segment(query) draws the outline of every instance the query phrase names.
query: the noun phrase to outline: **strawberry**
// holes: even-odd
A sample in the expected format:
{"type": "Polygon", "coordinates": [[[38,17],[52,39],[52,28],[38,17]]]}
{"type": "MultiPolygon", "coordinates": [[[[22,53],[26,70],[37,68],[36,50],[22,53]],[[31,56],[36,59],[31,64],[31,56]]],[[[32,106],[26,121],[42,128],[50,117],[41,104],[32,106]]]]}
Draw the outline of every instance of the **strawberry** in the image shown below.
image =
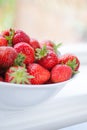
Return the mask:
{"type": "Polygon", "coordinates": [[[35,51],[35,56],[36,60],[39,60],[47,55],[48,51],[46,45],[45,45],[41,48],[37,48],[35,51]]]}
{"type": "Polygon", "coordinates": [[[16,58],[18,54],[17,54],[16,50],[12,47],[7,46],[4,46],[0,47],[0,68],[7,68],[13,65],[14,61],[16,58]]]}
{"type": "Polygon", "coordinates": [[[30,79],[34,77],[28,74],[30,73],[28,73],[26,68],[21,66],[13,66],[11,67],[6,71],[5,76],[5,81],[8,82],[20,84],[30,84],[30,79]]]}
{"type": "Polygon", "coordinates": [[[0,76],[0,81],[4,81],[2,76],[0,76]]]}
{"type": "Polygon", "coordinates": [[[30,79],[31,84],[43,84],[49,80],[50,76],[50,72],[46,69],[40,65],[36,63],[31,63],[33,64],[28,65],[27,69],[30,75],[34,76],[34,78],[30,79]]]}
{"type": "Polygon", "coordinates": [[[15,34],[15,30],[10,28],[9,30],[4,30],[2,33],[3,37],[5,37],[8,42],[8,46],[13,46],[13,45],[12,41],[15,34]]]}
{"type": "Polygon", "coordinates": [[[40,47],[39,43],[36,39],[32,38],[31,37],[30,42],[29,44],[34,48],[32,49],[36,50],[36,48],[40,48],[40,47]]]}
{"type": "Polygon", "coordinates": [[[75,55],[71,54],[65,54],[61,56],[59,60],[60,64],[65,64],[71,67],[73,71],[74,73],[74,71],[78,71],[80,65],[80,61],[79,60],[75,55]]]}
{"type": "Polygon", "coordinates": [[[72,75],[72,71],[71,67],[70,67],[66,65],[61,65],[57,64],[59,65],[54,66],[51,71],[51,78],[52,82],[56,83],[65,81],[70,79],[72,75]]]}
{"type": "Polygon", "coordinates": [[[7,42],[6,38],[4,38],[1,34],[0,37],[0,46],[7,46],[8,44],[8,40],[7,42]]]}
{"type": "Polygon", "coordinates": [[[52,49],[54,45],[54,43],[53,42],[49,40],[47,40],[40,42],[41,49],[44,45],[51,47],[52,49]]]}
{"type": "Polygon", "coordinates": [[[58,56],[54,53],[56,52],[50,51],[49,51],[47,55],[41,59],[37,61],[39,62],[38,63],[47,69],[49,69],[49,70],[53,68],[57,63],[58,65],[58,56]]]}
{"type": "Polygon", "coordinates": [[[47,82],[44,83],[47,84],[53,84],[52,80],[51,82],[51,77],[47,82]]]}
{"type": "Polygon", "coordinates": [[[55,44],[53,41],[47,40],[40,42],[40,45],[41,49],[44,45],[48,48],[46,49],[53,51],[58,54],[59,53],[60,53],[58,50],[58,49],[61,45],[61,43],[55,44]]]}
{"type": "Polygon", "coordinates": [[[30,43],[30,39],[28,35],[23,31],[21,30],[17,30],[15,33],[14,37],[13,38],[13,45],[18,44],[16,43],[23,42],[30,43]]]}
{"type": "Polygon", "coordinates": [[[37,52],[36,53],[37,58],[36,56],[37,60],[38,58],[37,62],[41,65],[47,69],[49,69],[49,70],[53,68],[57,63],[58,65],[58,58],[57,54],[53,51],[49,50],[47,50],[46,46],[42,46],[44,47],[41,49],[36,49],[37,52]]]}
{"type": "Polygon", "coordinates": [[[10,29],[2,31],[1,35],[2,34],[5,38],[5,36],[9,36],[10,34],[10,29]]]}
{"type": "Polygon", "coordinates": [[[34,53],[34,49],[28,44],[24,42],[21,42],[19,43],[15,45],[14,44],[14,49],[19,53],[25,57],[24,60],[25,65],[26,64],[33,63],[35,58],[34,53]]]}

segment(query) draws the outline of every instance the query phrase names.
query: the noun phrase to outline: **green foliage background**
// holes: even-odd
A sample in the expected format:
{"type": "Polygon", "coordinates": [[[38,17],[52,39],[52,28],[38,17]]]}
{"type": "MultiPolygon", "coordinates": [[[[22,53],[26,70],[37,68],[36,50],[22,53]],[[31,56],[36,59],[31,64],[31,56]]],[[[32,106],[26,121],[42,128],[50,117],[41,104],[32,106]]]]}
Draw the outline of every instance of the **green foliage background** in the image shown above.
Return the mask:
{"type": "Polygon", "coordinates": [[[0,31],[1,31],[8,28],[12,27],[14,23],[15,10],[16,4],[16,0],[0,0],[0,31]]]}

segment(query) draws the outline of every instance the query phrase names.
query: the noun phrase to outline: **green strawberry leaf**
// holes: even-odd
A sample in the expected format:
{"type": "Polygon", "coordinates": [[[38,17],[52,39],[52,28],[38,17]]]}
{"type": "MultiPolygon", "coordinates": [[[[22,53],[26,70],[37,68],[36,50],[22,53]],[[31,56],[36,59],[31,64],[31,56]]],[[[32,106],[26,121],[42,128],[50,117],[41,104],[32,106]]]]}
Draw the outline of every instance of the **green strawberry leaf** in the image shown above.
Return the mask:
{"type": "Polygon", "coordinates": [[[19,66],[24,66],[25,55],[21,53],[19,53],[17,57],[14,61],[14,65],[19,66]]]}
{"type": "Polygon", "coordinates": [[[46,45],[45,45],[41,48],[37,48],[35,51],[35,58],[40,60],[42,58],[46,56],[48,52],[46,45]]]}
{"type": "Polygon", "coordinates": [[[76,71],[72,70],[73,75],[74,74],[76,74],[80,73],[80,71],[76,71]]]}
{"type": "Polygon", "coordinates": [[[17,66],[19,67],[17,68],[12,67],[11,70],[14,71],[10,73],[10,76],[14,78],[11,80],[11,83],[24,84],[30,84],[29,78],[30,79],[35,77],[31,75],[28,74],[30,73],[27,73],[27,69],[24,67],[17,66]]]}
{"type": "Polygon", "coordinates": [[[63,44],[61,43],[55,44],[55,42],[53,48],[56,54],[58,54],[59,53],[58,48],[63,44]]]}
{"type": "Polygon", "coordinates": [[[73,71],[75,70],[78,65],[76,62],[76,58],[72,59],[74,60],[68,60],[68,62],[66,64],[71,67],[73,71]]]}
{"type": "Polygon", "coordinates": [[[14,29],[10,29],[9,36],[5,36],[6,40],[8,41],[8,45],[11,46],[12,46],[12,42],[15,32],[15,30],[14,29]]]}

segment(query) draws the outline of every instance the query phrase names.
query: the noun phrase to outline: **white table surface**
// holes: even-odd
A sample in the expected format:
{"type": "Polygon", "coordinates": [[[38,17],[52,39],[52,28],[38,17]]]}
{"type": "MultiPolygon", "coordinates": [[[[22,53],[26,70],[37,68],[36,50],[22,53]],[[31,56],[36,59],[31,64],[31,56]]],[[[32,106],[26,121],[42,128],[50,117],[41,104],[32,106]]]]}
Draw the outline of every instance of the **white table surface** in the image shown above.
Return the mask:
{"type": "Polygon", "coordinates": [[[83,122],[85,123],[82,123],[74,125],[64,128],[60,129],[61,130],[87,130],[87,122],[83,122]]]}
{"type": "Polygon", "coordinates": [[[27,109],[22,111],[16,111],[6,110],[2,109],[2,106],[0,106],[0,130],[56,130],[61,129],[65,127],[81,123],[87,121],[87,66],[83,66],[80,68],[80,72],[77,77],[66,85],[58,94],[58,95],[44,103],[27,109]]]}

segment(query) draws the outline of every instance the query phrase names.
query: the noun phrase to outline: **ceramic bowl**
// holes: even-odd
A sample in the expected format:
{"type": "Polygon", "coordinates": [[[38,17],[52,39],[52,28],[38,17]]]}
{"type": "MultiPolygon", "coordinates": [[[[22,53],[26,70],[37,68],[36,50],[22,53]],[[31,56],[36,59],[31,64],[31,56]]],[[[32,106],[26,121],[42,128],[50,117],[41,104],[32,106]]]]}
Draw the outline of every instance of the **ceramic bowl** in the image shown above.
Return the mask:
{"type": "Polygon", "coordinates": [[[45,101],[50,98],[51,98],[57,94],[58,94],[58,92],[71,80],[67,80],[69,81],[65,81],[60,83],[51,84],[39,85],[30,85],[14,84],[10,83],[0,82],[0,102],[4,104],[4,105],[9,107],[10,108],[21,108],[33,106],[41,103],[45,101]]]}

